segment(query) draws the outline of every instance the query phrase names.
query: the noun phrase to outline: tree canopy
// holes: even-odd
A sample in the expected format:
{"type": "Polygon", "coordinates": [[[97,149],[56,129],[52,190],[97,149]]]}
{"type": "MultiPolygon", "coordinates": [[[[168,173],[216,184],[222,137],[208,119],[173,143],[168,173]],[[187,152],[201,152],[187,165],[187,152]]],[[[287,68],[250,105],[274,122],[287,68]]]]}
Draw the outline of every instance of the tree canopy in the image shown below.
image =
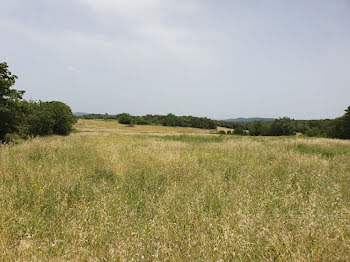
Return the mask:
{"type": "Polygon", "coordinates": [[[9,71],[7,63],[0,63],[0,141],[8,141],[7,134],[16,134],[22,138],[26,138],[31,136],[57,134],[58,135],[66,135],[70,133],[75,119],[69,106],[59,101],[43,102],[27,101],[22,98],[25,91],[13,89],[13,87],[18,77],[9,71]]]}

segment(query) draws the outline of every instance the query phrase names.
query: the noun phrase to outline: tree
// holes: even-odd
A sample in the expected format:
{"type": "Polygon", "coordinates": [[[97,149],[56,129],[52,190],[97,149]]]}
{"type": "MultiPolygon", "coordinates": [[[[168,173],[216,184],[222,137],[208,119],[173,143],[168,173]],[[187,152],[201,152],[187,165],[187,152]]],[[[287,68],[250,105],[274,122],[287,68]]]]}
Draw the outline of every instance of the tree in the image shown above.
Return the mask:
{"type": "Polygon", "coordinates": [[[234,134],[240,135],[244,135],[245,132],[243,127],[238,125],[237,125],[234,131],[234,134]]]}
{"type": "Polygon", "coordinates": [[[262,135],[263,129],[263,125],[261,121],[254,121],[251,125],[249,129],[249,134],[252,136],[257,136],[262,135]]]}
{"type": "Polygon", "coordinates": [[[294,135],[296,134],[294,120],[291,119],[287,117],[283,117],[275,120],[274,121],[271,126],[270,131],[270,135],[275,136],[285,136],[294,135]]]}
{"type": "Polygon", "coordinates": [[[341,117],[337,118],[334,120],[333,121],[330,128],[328,132],[328,136],[334,138],[346,139],[350,139],[350,106],[345,110],[345,114],[341,117]]]}
{"type": "Polygon", "coordinates": [[[317,127],[311,127],[313,128],[307,127],[305,132],[304,132],[307,136],[312,137],[321,137],[321,132],[319,128],[317,127]]]}
{"type": "Polygon", "coordinates": [[[51,118],[53,122],[52,131],[53,134],[62,135],[68,135],[72,130],[72,126],[75,121],[75,119],[69,106],[62,102],[56,101],[52,101],[50,102],[40,102],[40,103],[43,108],[43,112],[47,114],[51,118]]]}
{"type": "Polygon", "coordinates": [[[25,91],[13,89],[12,87],[15,83],[17,76],[12,74],[8,69],[8,65],[4,62],[5,63],[0,63],[0,141],[4,141],[6,133],[11,133],[17,131],[17,126],[20,120],[21,120],[21,116],[19,110],[19,103],[25,91]]]}

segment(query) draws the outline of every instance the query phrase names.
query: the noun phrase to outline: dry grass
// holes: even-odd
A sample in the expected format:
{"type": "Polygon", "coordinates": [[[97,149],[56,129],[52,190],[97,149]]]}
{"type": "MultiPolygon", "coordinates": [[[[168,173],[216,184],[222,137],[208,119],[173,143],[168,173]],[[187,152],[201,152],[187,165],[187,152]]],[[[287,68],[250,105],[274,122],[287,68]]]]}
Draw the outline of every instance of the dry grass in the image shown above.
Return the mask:
{"type": "Polygon", "coordinates": [[[112,122],[94,121],[79,121],[76,127],[82,131],[67,137],[50,137],[33,139],[17,146],[0,146],[0,260],[9,261],[227,261],[350,261],[350,141],[303,138],[246,137],[209,135],[209,130],[144,126],[129,128],[112,122]]]}

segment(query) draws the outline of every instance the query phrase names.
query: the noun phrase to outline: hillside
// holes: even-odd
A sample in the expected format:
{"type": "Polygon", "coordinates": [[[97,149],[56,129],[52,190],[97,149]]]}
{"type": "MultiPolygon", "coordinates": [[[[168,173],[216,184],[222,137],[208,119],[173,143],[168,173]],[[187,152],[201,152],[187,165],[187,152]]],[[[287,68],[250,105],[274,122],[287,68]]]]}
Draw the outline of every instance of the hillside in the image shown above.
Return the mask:
{"type": "Polygon", "coordinates": [[[81,112],[73,112],[74,115],[77,116],[89,115],[91,113],[81,112]]]}

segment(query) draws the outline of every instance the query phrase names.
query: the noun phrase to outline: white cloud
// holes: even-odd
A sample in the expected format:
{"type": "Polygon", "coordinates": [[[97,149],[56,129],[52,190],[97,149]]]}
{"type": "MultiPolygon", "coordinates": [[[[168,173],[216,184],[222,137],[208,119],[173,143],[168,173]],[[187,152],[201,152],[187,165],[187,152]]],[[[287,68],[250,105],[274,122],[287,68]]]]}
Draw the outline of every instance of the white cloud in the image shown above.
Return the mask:
{"type": "Polygon", "coordinates": [[[75,73],[81,73],[81,70],[71,65],[69,65],[68,67],[67,65],[67,70],[75,73]]]}

